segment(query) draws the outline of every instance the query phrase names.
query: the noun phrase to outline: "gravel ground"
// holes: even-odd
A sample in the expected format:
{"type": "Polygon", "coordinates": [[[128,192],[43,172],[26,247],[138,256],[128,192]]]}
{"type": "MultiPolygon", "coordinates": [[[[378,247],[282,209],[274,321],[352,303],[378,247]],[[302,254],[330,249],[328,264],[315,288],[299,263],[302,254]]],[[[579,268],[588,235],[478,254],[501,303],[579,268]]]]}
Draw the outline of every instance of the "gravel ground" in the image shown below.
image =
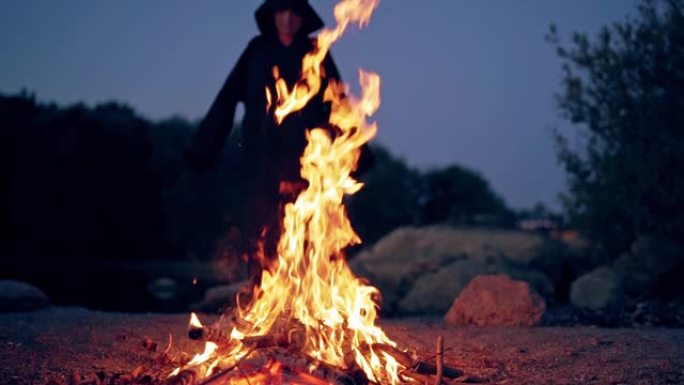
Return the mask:
{"type": "MultiPolygon", "coordinates": [[[[605,329],[586,327],[498,328],[445,328],[438,319],[401,319],[382,322],[383,327],[401,347],[417,351],[424,357],[432,356],[437,335],[444,335],[445,361],[486,383],[499,384],[684,384],[684,329],[605,329]]],[[[129,373],[141,365],[168,370],[168,365],[158,360],[160,353],[168,346],[170,334],[172,338],[170,354],[193,354],[203,349],[203,344],[185,338],[188,315],[140,314],[107,313],[74,308],[53,308],[41,312],[0,314],[0,384],[45,384],[51,379],[68,384],[73,373],[86,376],[102,373],[129,373]]]]}

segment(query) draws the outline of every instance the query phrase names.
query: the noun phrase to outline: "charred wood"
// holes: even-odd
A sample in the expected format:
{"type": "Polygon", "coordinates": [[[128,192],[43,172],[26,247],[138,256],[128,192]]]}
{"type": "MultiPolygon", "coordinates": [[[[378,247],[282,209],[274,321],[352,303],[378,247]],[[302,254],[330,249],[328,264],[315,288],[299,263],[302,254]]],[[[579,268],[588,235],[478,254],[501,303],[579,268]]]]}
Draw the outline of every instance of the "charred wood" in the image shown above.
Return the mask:
{"type": "Polygon", "coordinates": [[[198,377],[197,373],[194,370],[188,369],[183,370],[175,376],[170,378],[165,385],[193,385],[198,377]]]}
{"type": "Polygon", "coordinates": [[[441,335],[437,337],[436,348],[436,372],[435,376],[434,385],[440,385],[442,381],[443,373],[443,338],[441,335]]]}
{"type": "MultiPolygon", "coordinates": [[[[373,344],[371,348],[375,351],[383,352],[393,357],[403,366],[412,370],[418,374],[422,374],[433,375],[437,374],[437,368],[435,364],[420,360],[415,360],[408,354],[390,345],[384,344],[373,344]]],[[[442,371],[442,376],[451,379],[461,377],[464,373],[460,370],[443,364],[442,371]]]]}
{"type": "Polygon", "coordinates": [[[230,337],[217,328],[205,326],[199,327],[192,326],[188,330],[188,337],[193,340],[211,341],[215,343],[220,346],[224,346],[230,344],[231,340],[230,337]]]}

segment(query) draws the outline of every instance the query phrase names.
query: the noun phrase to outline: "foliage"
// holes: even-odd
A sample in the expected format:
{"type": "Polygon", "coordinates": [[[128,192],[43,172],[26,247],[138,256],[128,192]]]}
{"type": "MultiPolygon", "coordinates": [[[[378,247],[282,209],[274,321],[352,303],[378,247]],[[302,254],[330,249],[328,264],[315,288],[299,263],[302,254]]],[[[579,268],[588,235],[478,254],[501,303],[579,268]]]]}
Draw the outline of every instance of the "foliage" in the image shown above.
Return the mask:
{"type": "Polygon", "coordinates": [[[3,134],[3,167],[6,171],[2,176],[4,189],[2,227],[11,231],[2,238],[3,253],[13,255],[67,257],[71,256],[90,257],[94,255],[122,258],[153,254],[159,251],[152,246],[161,239],[160,209],[157,198],[158,180],[146,164],[151,154],[152,147],[149,136],[150,125],[127,107],[112,103],[89,109],[79,104],[62,110],[54,106],[40,106],[30,97],[1,97],[0,102],[0,118],[3,134]]]}
{"type": "MultiPolygon", "coordinates": [[[[0,233],[0,254],[17,256],[29,266],[36,261],[60,261],[129,260],[154,258],[205,259],[221,245],[231,225],[235,225],[244,201],[240,128],[234,130],[217,165],[210,171],[198,172],[188,166],[182,155],[191,139],[197,125],[177,117],[157,122],[142,118],[126,105],[108,103],[90,108],[80,104],[63,108],[37,103],[32,95],[0,96],[0,183],[8,187],[0,192],[0,226],[8,231],[0,233]]],[[[370,244],[399,226],[436,224],[481,225],[484,217],[490,224],[510,223],[510,212],[501,199],[491,191],[487,182],[475,172],[456,166],[422,173],[412,169],[381,146],[375,144],[372,148],[374,163],[362,178],[366,187],[348,201],[350,219],[366,244],[370,244]]]]}
{"type": "Polygon", "coordinates": [[[569,193],[563,198],[569,217],[594,243],[596,250],[609,259],[625,251],[638,235],[648,234],[677,240],[684,232],[684,111],[684,0],[641,1],[636,16],[604,28],[593,40],[584,34],[574,34],[570,48],[563,47],[553,26],[549,36],[564,64],[563,90],[557,96],[561,114],[579,127],[578,146],[572,146],[566,135],[557,132],[558,155],[569,176],[569,193]]]}
{"type": "Polygon", "coordinates": [[[136,115],[131,108],[119,104],[109,103],[90,108],[80,105],[63,108],[37,103],[31,95],[0,97],[0,115],[2,142],[1,182],[5,187],[0,198],[0,225],[9,230],[0,234],[0,253],[19,257],[29,266],[33,260],[100,260],[183,257],[190,253],[202,256],[210,252],[216,239],[226,231],[234,196],[234,165],[228,153],[216,171],[199,175],[188,170],[181,155],[193,133],[194,125],[179,118],[153,123],[136,115]]]}
{"type": "Polygon", "coordinates": [[[514,214],[506,206],[503,200],[492,191],[487,181],[477,173],[460,166],[453,165],[445,168],[427,172],[423,177],[420,218],[422,224],[448,223],[458,225],[485,225],[510,226],[514,221],[514,214]]]}
{"type": "Polygon", "coordinates": [[[510,227],[514,222],[514,215],[501,198],[492,191],[487,181],[477,173],[461,166],[455,165],[423,172],[407,167],[404,161],[393,157],[389,151],[381,146],[375,144],[372,148],[375,160],[374,165],[363,179],[365,186],[349,203],[350,218],[364,241],[371,244],[399,226],[425,226],[439,224],[462,226],[483,226],[510,227]]]}
{"type": "Polygon", "coordinates": [[[371,244],[397,227],[416,224],[419,207],[418,203],[420,179],[420,174],[406,165],[404,161],[393,157],[389,151],[378,145],[373,145],[371,149],[374,159],[374,163],[369,171],[363,176],[364,188],[349,200],[349,213],[352,224],[366,244],[371,244]]]}

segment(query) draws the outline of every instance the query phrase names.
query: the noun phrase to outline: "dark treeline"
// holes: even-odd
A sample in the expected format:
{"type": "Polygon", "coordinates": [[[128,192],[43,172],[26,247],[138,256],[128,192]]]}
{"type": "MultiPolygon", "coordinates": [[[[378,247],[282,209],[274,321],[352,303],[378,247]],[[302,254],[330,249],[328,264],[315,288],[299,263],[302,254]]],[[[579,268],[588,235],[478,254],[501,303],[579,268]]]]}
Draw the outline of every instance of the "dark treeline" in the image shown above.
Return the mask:
{"type": "MultiPolygon", "coordinates": [[[[241,203],[239,180],[239,128],[231,137],[219,165],[211,171],[199,173],[187,166],[182,156],[195,127],[193,123],[177,118],[156,122],[147,120],[125,105],[109,103],[90,108],[81,104],[62,108],[38,103],[32,95],[0,96],[2,186],[0,224],[4,230],[0,236],[0,253],[29,266],[34,262],[48,263],[52,259],[80,261],[156,259],[204,259],[211,254],[235,219],[234,213],[241,203]]],[[[353,222],[364,240],[371,243],[398,226],[444,223],[463,225],[512,225],[513,214],[479,174],[458,166],[422,173],[412,169],[381,147],[374,145],[375,165],[365,176],[366,188],[349,201],[349,209],[353,222]]]]}

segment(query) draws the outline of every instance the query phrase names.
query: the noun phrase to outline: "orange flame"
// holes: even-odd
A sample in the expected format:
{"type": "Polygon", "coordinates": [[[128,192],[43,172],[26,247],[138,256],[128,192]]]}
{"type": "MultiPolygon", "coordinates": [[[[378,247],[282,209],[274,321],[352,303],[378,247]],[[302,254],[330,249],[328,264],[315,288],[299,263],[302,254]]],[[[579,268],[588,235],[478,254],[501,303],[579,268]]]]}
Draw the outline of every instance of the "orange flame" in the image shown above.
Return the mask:
{"type": "Polygon", "coordinates": [[[193,311],[191,314],[190,322],[189,320],[189,326],[191,326],[197,328],[202,328],[203,326],[201,322],[197,316],[193,311]]]}
{"type": "Polygon", "coordinates": [[[342,131],[333,140],[325,129],[313,129],[307,135],[309,142],[302,158],[301,176],[310,182],[308,188],[299,195],[296,201],[285,206],[283,233],[278,246],[278,259],[270,271],[264,270],[261,283],[254,295],[255,301],[245,309],[239,309],[239,316],[252,327],[233,329],[233,337],[237,339],[268,334],[278,320],[284,318],[298,321],[304,328],[306,341],[303,351],[315,359],[346,369],[350,365],[348,353],[369,378],[383,379],[385,383],[398,383],[399,364],[390,356],[375,353],[370,346],[376,343],[395,345],[375,323],[377,316],[377,305],[373,298],[379,295],[377,289],[364,283],[352,274],[344,258],[343,248],[360,241],[347,217],[343,201],[344,195],[357,192],[363,186],[349,175],[355,170],[361,146],[373,137],[377,128],[366,120],[380,105],[380,78],[376,74],[360,72],[360,80],[363,91],[361,99],[346,96],[348,87],[332,82],[325,94],[325,99],[333,103],[330,121],[342,131]]]}
{"type": "MultiPolygon", "coordinates": [[[[366,120],[380,107],[380,76],[360,70],[359,77],[362,93],[360,98],[350,96],[348,85],[331,81],[324,93],[324,100],[331,103],[330,123],[339,130],[333,138],[325,128],[313,128],[307,132],[308,144],[301,159],[301,176],[309,182],[307,189],[299,194],[295,202],[286,205],[283,221],[283,232],[278,245],[278,258],[269,269],[263,271],[261,283],[246,308],[237,308],[237,315],[242,321],[230,333],[232,346],[226,355],[213,355],[211,364],[236,362],[250,352],[242,342],[246,337],[263,336],[273,332],[278,322],[284,320],[301,328],[304,339],[300,351],[315,359],[340,368],[360,367],[372,382],[398,384],[400,365],[392,356],[372,350],[375,343],[396,346],[376,324],[378,290],[355,277],[344,259],[343,248],[362,242],[349,222],[343,200],[346,195],[356,193],[363,185],[351,176],[357,165],[362,146],[376,134],[377,125],[366,120]]],[[[367,24],[380,0],[342,0],[335,7],[336,28],[323,30],[317,37],[314,50],[303,58],[301,78],[290,91],[275,68],[276,96],[267,91],[268,106],[275,106],[274,117],[279,124],[291,113],[302,108],[320,91],[323,76],[322,63],[332,44],[342,36],[351,22],[361,27],[367,24]]],[[[187,366],[204,364],[210,359],[206,351],[187,366]]]]}
{"type": "Polygon", "coordinates": [[[342,0],[335,6],[334,13],[337,24],[335,29],[325,29],[317,35],[314,50],[303,57],[301,79],[295,84],[292,90],[288,90],[285,80],[274,74],[277,80],[275,85],[277,100],[275,115],[276,120],[280,125],[286,116],[301,109],[320,91],[324,75],[322,65],[321,65],[328,53],[331,46],[342,37],[350,23],[356,23],[360,29],[365,27],[369,22],[373,12],[379,4],[379,0],[342,0]]]}

